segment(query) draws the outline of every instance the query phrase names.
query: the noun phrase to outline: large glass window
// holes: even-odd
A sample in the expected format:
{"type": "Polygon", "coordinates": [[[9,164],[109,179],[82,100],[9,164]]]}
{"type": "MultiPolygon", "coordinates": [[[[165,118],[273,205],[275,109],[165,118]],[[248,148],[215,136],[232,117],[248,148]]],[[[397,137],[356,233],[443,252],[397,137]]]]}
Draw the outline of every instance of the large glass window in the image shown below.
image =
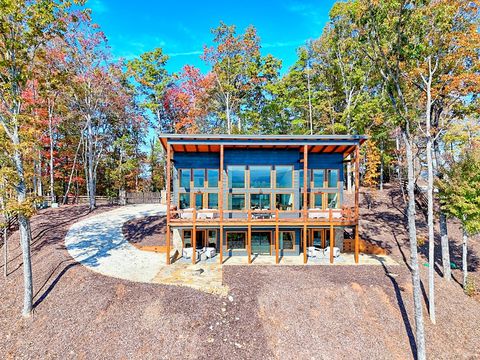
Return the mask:
{"type": "Polygon", "coordinates": [[[323,188],[324,186],[324,170],[322,169],[314,169],[313,172],[313,179],[314,187],[319,188],[323,188]]]}
{"type": "Polygon", "coordinates": [[[191,174],[191,173],[190,169],[179,169],[179,175],[180,183],[180,187],[185,188],[190,188],[191,174]]]}
{"type": "Polygon", "coordinates": [[[198,209],[202,209],[203,207],[203,193],[195,193],[195,208],[198,209]]]}
{"type": "Polygon", "coordinates": [[[339,173],[338,169],[329,169],[331,170],[327,170],[327,177],[328,187],[331,188],[337,188],[338,186],[339,173]]]}
{"type": "Polygon", "coordinates": [[[218,187],[219,177],[219,170],[217,169],[207,169],[207,173],[208,185],[209,188],[216,188],[218,187]]]}
{"type": "Polygon", "coordinates": [[[276,208],[283,211],[288,210],[293,210],[293,194],[277,194],[275,195],[276,203],[276,208]]]}
{"type": "Polygon", "coordinates": [[[208,208],[211,209],[217,209],[218,207],[218,193],[209,193],[208,196],[208,208]]]}
{"type": "MultiPolygon", "coordinates": [[[[300,208],[303,209],[304,209],[304,196],[303,191],[300,196],[300,208]]],[[[307,208],[309,208],[311,203],[310,197],[311,196],[307,195],[307,208]]]]}
{"type": "Polygon", "coordinates": [[[280,245],[282,249],[287,250],[294,250],[295,246],[295,233],[292,231],[282,231],[279,233],[280,241],[280,245]]]}
{"type": "Polygon", "coordinates": [[[253,210],[270,210],[271,206],[271,199],[270,194],[251,194],[250,199],[250,208],[253,210]]]}
{"type": "Polygon", "coordinates": [[[184,230],[183,233],[183,241],[184,245],[183,245],[185,248],[193,246],[192,245],[192,234],[191,230],[184,230]]]}
{"type": "Polygon", "coordinates": [[[227,232],[227,247],[232,250],[244,250],[246,247],[246,233],[244,232],[227,232]]]}
{"type": "Polygon", "coordinates": [[[250,188],[271,188],[271,166],[250,166],[250,188]]]}
{"type": "Polygon", "coordinates": [[[229,166],[228,168],[228,172],[229,188],[245,188],[245,166],[229,166]]]}
{"type": "Polygon", "coordinates": [[[190,208],[190,193],[179,193],[179,209],[183,209],[190,208]]]}
{"type": "Polygon", "coordinates": [[[276,187],[279,188],[292,188],[293,178],[293,167],[289,166],[277,166],[275,167],[276,173],[276,187]]]}
{"type": "Polygon", "coordinates": [[[205,170],[203,169],[193,169],[193,175],[194,183],[194,187],[204,187],[205,179],[205,170]]]}
{"type": "Polygon", "coordinates": [[[206,244],[210,247],[214,247],[215,249],[217,246],[217,231],[215,230],[208,230],[208,244],[206,244]]]}
{"type": "MultiPolygon", "coordinates": [[[[299,170],[299,187],[303,188],[304,184],[304,182],[303,169],[301,170],[299,170]]],[[[309,170],[307,170],[307,189],[310,185],[311,175],[311,171],[309,170]]]]}
{"type": "Polygon", "coordinates": [[[232,210],[244,210],[245,208],[245,194],[229,194],[229,209],[232,210]]]}
{"type": "Polygon", "coordinates": [[[323,193],[315,193],[314,196],[314,208],[319,209],[323,209],[323,193]]]}
{"type": "Polygon", "coordinates": [[[328,208],[330,208],[334,209],[339,207],[339,204],[338,193],[328,193],[328,198],[327,196],[328,204],[328,208]]]}

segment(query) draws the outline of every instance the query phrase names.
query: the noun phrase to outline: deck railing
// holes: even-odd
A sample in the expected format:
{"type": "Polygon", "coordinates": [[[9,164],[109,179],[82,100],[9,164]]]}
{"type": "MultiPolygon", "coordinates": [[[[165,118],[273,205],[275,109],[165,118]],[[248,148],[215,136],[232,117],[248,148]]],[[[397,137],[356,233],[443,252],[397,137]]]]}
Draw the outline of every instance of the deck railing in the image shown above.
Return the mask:
{"type": "MultiPolygon", "coordinates": [[[[308,209],[306,212],[302,210],[256,210],[252,209],[242,210],[223,210],[223,224],[239,222],[252,223],[260,223],[284,222],[293,223],[315,223],[322,222],[326,223],[345,222],[351,223],[357,221],[355,214],[355,209],[352,207],[343,207],[340,209],[308,209]]],[[[197,223],[215,223],[220,222],[221,215],[221,211],[217,209],[197,209],[192,208],[180,210],[171,210],[170,215],[170,219],[171,223],[190,223],[194,221],[197,223]]]]}

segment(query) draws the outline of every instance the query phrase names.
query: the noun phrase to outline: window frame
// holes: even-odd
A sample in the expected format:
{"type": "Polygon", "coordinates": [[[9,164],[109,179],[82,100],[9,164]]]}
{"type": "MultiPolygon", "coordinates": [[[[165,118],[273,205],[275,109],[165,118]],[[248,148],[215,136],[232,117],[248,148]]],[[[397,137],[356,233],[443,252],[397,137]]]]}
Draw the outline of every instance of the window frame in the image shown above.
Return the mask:
{"type": "MultiPolygon", "coordinates": [[[[273,230],[251,230],[251,234],[258,233],[269,233],[270,235],[270,244],[269,248],[270,252],[269,251],[269,256],[271,256],[273,252],[273,248],[275,247],[275,239],[273,236],[273,230]]],[[[248,252],[248,249],[247,250],[248,252]]]]}
{"type": "Polygon", "coordinates": [[[248,206],[247,205],[247,193],[243,192],[241,193],[228,193],[227,200],[227,210],[230,211],[242,211],[247,210],[248,206]],[[232,201],[231,201],[233,196],[235,196],[236,194],[237,196],[242,195],[244,199],[244,208],[242,209],[232,209],[231,207],[232,201]]]}
{"type": "Polygon", "coordinates": [[[248,201],[249,199],[248,208],[246,205],[246,208],[251,210],[253,211],[272,210],[272,195],[275,193],[267,192],[268,193],[262,192],[263,193],[257,192],[249,192],[248,195],[249,193],[248,201]],[[252,209],[251,200],[252,195],[268,195],[269,197],[269,208],[267,209],[252,209]]]}
{"type": "Polygon", "coordinates": [[[325,169],[325,175],[324,173],[325,179],[325,188],[330,189],[337,189],[339,188],[340,178],[340,169],[334,168],[329,168],[325,169]],[[337,179],[336,186],[332,187],[329,186],[329,176],[328,176],[330,171],[336,171],[337,173],[337,179]]]}
{"type": "Polygon", "coordinates": [[[248,248],[247,239],[247,231],[226,231],[225,239],[226,245],[226,250],[228,251],[237,252],[244,251],[248,251],[247,246],[248,248]],[[240,233],[244,234],[245,238],[245,246],[244,248],[240,248],[232,249],[229,247],[229,241],[228,237],[230,233],[240,233]]]}
{"type": "Polygon", "coordinates": [[[290,252],[295,252],[296,250],[296,232],[293,230],[279,230],[279,248],[281,244],[282,245],[280,249],[280,250],[290,252]],[[294,236],[292,236],[293,248],[291,249],[285,249],[283,246],[283,242],[282,233],[290,233],[294,236]]]}
{"type": "Polygon", "coordinates": [[[219,188],[220,174],[220,169],[218,168],[207,168],[205,169],[206,173],[206,183],[205,187],[210,189],[217,189],[219,188]],[[212,186],[209,180],[209,172],[212,171],[217,171],[217,180],[215,186],[212,186]]]}
{"type": "Polygon", "coordinates": [[[270,165],[249,165],[248,168],[248,189],[272,189],[272,166],[270,165]],[[255,171],[255,168],[269,168],[269,186],[254,187],[252,186],[252,182],[251,171],[253,167],[255,171]]]}
{"type": "Polygon", "coordinates": [[[206,200],[206,208],[211,209],[219,209],[219,193],[215,192],[207,192],[206,200]],[[217,203],[216,207],[210,207],[210,195],[212,195],[212,194],[217,196],[217,203]]]}
{"type": "MultiPolygon", "coordinates": [[[[293,211],[295,208],[295,192],[283,191],[285,192],[278,192],[272,193],[275,195],[274,208],[279,210],[280,211],[293,211]],[[292,196],[292,200],[291,209],[289,210],[284,210],[278,209],[277,204],[277,195],[290,195],[292,196]]],[[[302,206],[304,205],[302,204],[301,204],[302,206]]]]}
{"type": "Polygon", "coordinates": [[[182,192],[178,192],[178,210],[187,209],[191,208],[192,202],[192,197],[191,192],[183,191],[182,192]],[[189,200],[188,206],[184,208],[181,208],[181,196],[182,194],[186,194],[189,200]]]}
{"type": "Polygon", "coordinates": [[[193,188],[205,188],[206,182],[206,169],[204,168],[192,168],[191,171],[191,180],[193,183],[193,188]],[[203,185],[196,185],[195,182],[195,172],[197,171],[201,171],[203,174],[203,185]]]}
{"type": "Polygon", "coordinates": [[[247,187],[247,166],[243,165],[227,165],[227,183],[228,189],[246,189],[247,187]],[[244,186],[242,187],[232,187],[232,179],[230,173],[230,169],[237,167],[239,168],[242,167],[244,172],[244,181],[243,179],[244,186]]]}
{"type": "Polygon", "coordinates": [[[178,183],[179,189],[190,189],[192,184],[192,169],[190,168],[182,168],[178,169],[178,183]],[[189,178],[188,187],[186,187],[182,186],[182,174],[185,172],[189,172],[189,178]]]}
{"type": "Polygon", "coordinates": [[[274,189],[293,189],[294,185],[294,166],[292,165],[275,165],[275,182],[274,189]],[[280,168],[290,168],[291,170],[291,174],[290,178],[291,182],[291,186],[287,187],[280,187],[278,186],[277,169],[280,168]]]}

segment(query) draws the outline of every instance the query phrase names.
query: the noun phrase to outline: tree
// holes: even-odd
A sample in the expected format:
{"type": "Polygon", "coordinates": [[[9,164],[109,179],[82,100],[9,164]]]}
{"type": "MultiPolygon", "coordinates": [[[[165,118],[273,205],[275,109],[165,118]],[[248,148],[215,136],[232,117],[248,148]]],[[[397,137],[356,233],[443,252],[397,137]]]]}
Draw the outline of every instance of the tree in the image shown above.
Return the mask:
{"type": "Polygon", "coordinates": [[[442,209],[450,216],[456,218],[461,222],[463,229],[462,263],[463,275],[463,285],[465,290],[468,277],[468,265],[467,261],[468,249],[468,237],[480,233],[480,145],[478,144],[472,144],[466,148],[460,159],[454,162],[445,170],[444,177],[438,181],[442,209]]]}
{"type": "Polygon", "coordinates": [[[34,61],[37,49],[58,33],[64,28],[62,13],[70,3],[62,1],[45,0],[41,1],[0,1],[0,95],[1,99],[0,112],[0,123],[13,149],[11,156],[16,175],[15,186],[17,197],[17,203],[14,207],[18,214],[24,273],[24,294],[23,315],[28,316],[32,309],[32,276],[30,246],[31,234],[29,217],[32,213],[32,204],[27,197],[23,156],[22,149],[29,147],[28,130],[28,117],[23,112],[23,93],[29,80],[32,76],[34,61]]]}
{"type": "Polygon", "coordinates": [[[214,95],[217,106],[215,110],[217,118],[226,122],[226,130],[230,134],[234,131],[233,123],[236,118],[238,132],[243,132],[243,127],[242,120],[240,116],[240,109],[246,98],[259,80],[259,71],[258,62],[260,58],[260,41],[257,35],[256,30],[253,26],[248,27],[243,35],[236,35],[236,28],[233,24],[229,26],[222,22],[217,28],[212,29],[213,39],[216,46],[209,47],[205,47],[203,58],[209,65],[211,65],[216,85],[214,95]]]}
{"type": "Polygon", "coordinates": [[[367,187],[368,191],[367,200],[369,210],[370,210],[373,198],[372,192],[374,192],[378,184],[379,172],[379,167],[381,160],[381,155],[379,150],[376,144],[373,140],[367,140],[365,152],[366,161],[366,169],[365,174],[363,180],[363,185],[367,187]]]}
{"type": "Polygon", "coordinates": [[[163,52],[162,48],[157,48],[152,51],[144,53],[137,59],[128,62],[128,73],[133,79],[135,83],[137,91],[137,95],[142,99],[141,105],[155,116],[156,120],[156,125],[159,131],[169,133],[173,132],[173,126],[163,114],[163,101],[166,90],[173,80],[171,75],[166,69],[166,65],[169,58],[163,52]]]}

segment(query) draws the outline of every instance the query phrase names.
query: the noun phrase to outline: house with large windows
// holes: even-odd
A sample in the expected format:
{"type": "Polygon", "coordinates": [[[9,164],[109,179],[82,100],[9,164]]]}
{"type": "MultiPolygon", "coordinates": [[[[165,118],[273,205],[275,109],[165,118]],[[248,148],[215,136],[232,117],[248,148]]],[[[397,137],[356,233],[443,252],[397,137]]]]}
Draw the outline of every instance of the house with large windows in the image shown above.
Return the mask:
{"type": "Polygon", "coordinates": [[[332,262],[343,252],[354,252],[354,261],[358,263],[359,249],[358,215],[359,211],[359,148],[367,137],[358,135],[196,135],[164,134],[160,138],[167,156],[167,226],[166,241],[168,264],[174,259],[185,258],[194,263],[204,260],[218,259],[220,264],[233,257],[244,257],[248,263],[260,256],[271,256],[277,264],[285,257],[292,256],[302,257],[304,263],[320,255],[325,256],[332,262]],[[347,168],[352,170],[355,185],[353,194],[347,195],[344,186],[347,168]]]}

